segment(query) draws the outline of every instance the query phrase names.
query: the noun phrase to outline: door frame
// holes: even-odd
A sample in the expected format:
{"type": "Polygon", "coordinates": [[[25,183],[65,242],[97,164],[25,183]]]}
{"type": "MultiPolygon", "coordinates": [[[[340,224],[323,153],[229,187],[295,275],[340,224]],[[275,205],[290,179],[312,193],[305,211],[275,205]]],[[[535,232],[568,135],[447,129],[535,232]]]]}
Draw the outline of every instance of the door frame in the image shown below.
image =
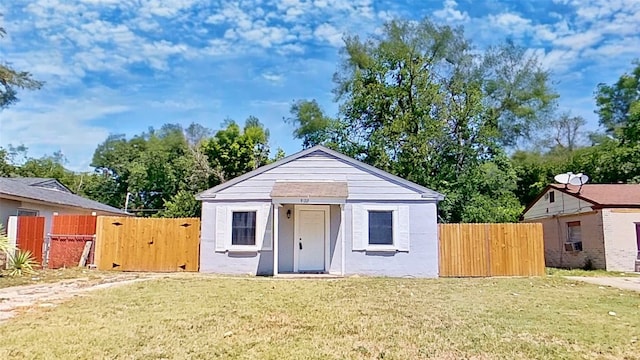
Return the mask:
{"type": "Polygon", "coordinates": [[[294,256],[293,269],[294,273],[299,273],[299,252],[298,243],[294,240],[298,238],[300,234],[299,213],[303,210],[309,210],[324,211],[325,227],[324,252],[324,272],[328,272],[328,267],[330,259],[330,205],[294,205],[294,231],[293,252],[294,256]]]}

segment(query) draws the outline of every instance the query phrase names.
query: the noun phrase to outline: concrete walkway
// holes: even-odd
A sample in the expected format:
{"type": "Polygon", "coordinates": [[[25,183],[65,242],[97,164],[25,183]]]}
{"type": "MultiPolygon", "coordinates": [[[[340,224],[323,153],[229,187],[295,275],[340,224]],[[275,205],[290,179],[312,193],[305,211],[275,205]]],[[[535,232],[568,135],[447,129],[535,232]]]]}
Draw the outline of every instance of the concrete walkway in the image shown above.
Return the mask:
{"type": "Polygon", "coordinates": [[[128,273],[117,273],[119,274],[94,278],[79,278],[66,280],[54,283],[45,283],[32,285],[9,287],[0,289],[0,323],[18,315],[20,312],[27,311],[31,308],[36,306],[41,307],[51,307],[74,297],[81,296],[90,291],[128,284],[136,282],[165,277],[169,276],[165,274],[128,273]]]}
{"type": "Polygon", "coordinates": [[[636,291],[640,292],[640,277],[589,277],[569,276],[565,277],[570,280],[581,281],[597,285],[613,287],[626,290],[636,291]]]}

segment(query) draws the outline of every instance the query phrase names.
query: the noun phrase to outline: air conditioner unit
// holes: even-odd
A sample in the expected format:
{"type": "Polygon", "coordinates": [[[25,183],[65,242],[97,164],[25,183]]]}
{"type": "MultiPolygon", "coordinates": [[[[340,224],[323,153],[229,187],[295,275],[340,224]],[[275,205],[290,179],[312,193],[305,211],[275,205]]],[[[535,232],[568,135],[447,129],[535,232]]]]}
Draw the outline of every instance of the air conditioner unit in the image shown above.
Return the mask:
{"type": "Polygon", "coordinates": [[[570,251],[582,251],[582,243],[581,241],[579,242],[566,242],[564,243],[564,247],[565,251],[569,252],[570,251]]]}

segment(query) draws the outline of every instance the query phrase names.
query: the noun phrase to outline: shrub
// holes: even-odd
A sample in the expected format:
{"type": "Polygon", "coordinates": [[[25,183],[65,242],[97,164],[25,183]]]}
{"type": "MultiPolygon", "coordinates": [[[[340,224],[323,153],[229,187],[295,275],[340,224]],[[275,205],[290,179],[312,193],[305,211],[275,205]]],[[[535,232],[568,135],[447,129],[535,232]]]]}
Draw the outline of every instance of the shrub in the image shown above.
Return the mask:
{"type": "Polygon", "coordinates": [[[9,275],[14,276],[21,276],[25,274],[34,274],[35,272],[34,268],[38,266],[37,262],[30,251],[23,251],[19,250],[14,254],[9,256],[8,267],[8,271],[9,275]]]}

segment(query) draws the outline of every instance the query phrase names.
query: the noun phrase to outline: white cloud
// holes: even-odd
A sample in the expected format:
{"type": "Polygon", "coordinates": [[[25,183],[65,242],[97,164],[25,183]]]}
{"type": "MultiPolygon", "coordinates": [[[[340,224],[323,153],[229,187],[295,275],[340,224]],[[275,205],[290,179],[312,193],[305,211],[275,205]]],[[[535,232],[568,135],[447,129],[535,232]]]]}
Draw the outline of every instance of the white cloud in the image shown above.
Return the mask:
{"type": "Polygon", "coordinates": [[[524,18],[520,15],[515,13],[501,13],[497,15],[489,15],[487,20],[491,27],[495,27],[500,28],[504,31],[511,35],[521,35],[532,30],[531,19],[524,18]]]}
{"type": "Polygon", "coordinates": [[[277,83],[282,82],[284,78],[283,77],[282,75],[271,72],[266,72],[261,75],[261,77],[270,82],[277,83]]]}
{"type": "Polygon", "coordinates": [[[110,131],[105,127],[90,125],[93,121],[102,117],[120,113],[128,110],[129,106],[114,104],[99,98],[68,98],[58,102],[31,106],[27,108],[22,108],[18,106],[4,110],[0,119],[0,128],[2,128],[2,137],[0,141],[0,145],[15,144],[25,144],[30,150],[30,155],[36,157],[62,149],[69,160],[70,167],[74,170],[87,170],[93,152],[98,144],[105,140],[110,131]]]}
{"type": "Polygon", "coordinates": [[[445,20],[449,22],[467,22],[470,18],[467,12],[458,11],[457,7],[458,5],[456,1],[452,0],[445,0],[442,9],[433,12],[434,16],[441,19],[445,20]]]}
{"type": "Polygon", "coordinates": [[[578,50],[585,49],[592,46],[596,44],[601,40],[603,35],[599,32],[594,30],[588,30],[590,31],[581,32],[555,39],[553,42],[556,45],[578,50]]]}
{"type": "Polygon", "coordinates": [[[342,39],[343,35],[337,28],[329,24],[325,23],[318,26],[314,31],[314,35],[321,40],[327,42],[333,46],[338,47],[343,45],[342,39]]]}

